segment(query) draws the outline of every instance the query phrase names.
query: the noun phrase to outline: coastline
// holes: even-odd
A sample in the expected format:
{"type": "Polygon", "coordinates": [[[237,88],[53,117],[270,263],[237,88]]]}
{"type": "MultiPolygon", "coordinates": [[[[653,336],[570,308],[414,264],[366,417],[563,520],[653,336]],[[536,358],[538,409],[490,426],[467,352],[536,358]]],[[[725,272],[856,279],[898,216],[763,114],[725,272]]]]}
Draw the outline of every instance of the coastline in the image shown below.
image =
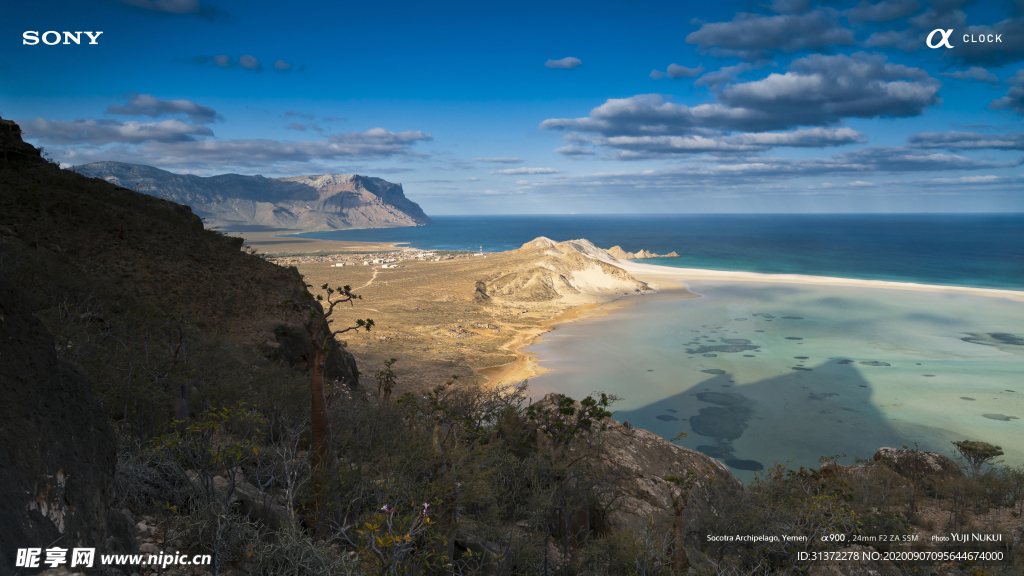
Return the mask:
{"type": "Polygon", "coordinates": [[[245,244],[254,247],[260,252],[273,255],[297,253],[313,255],[326,252],[377,252],[403,250],[402,243],[344,241],[314,239],[294,236],[309,230],[291,229],[263,228],[253,230],[247,229],[233,229],[228,227],[220,231],[228,235],[241,237],[245,240],[245,244]]]}
{"type": "MultiPolygon", "coordinates": [[[[794,284],[832,286],[957,294],[1000,298],[1024,302],[1024,291],[950,286],[818,276],[677,268],[620,260],[616,265],[658,290],[657,294],[624,297],[603,303],[588,304],[571,308],[562,312],[546,321],[541,328],[522,332],[504,348],[516,354],[516,359],[506,364],[476,369],[476,373],[486,378],[490,385],[508,384],[540,376],[548,372],[536,354],[524,349],[542,342],[544,336],[561,325],[606,316],[614,310],[622,309],[637,302],[659,299],[675,299],[698,298],[703,295],[689,290],[685,283],[689,279],[700,280],[794,284]]],[[[556,391],[545,388],[535,391],[544,394],[556,391]]]]}
{"type": "Polygon", "coordinates": [[[618,265],[638,279],[656,285],[660,282],[684,281],[688,279],[728,281],[823,285],[932,292],[972,295],[1001,298],[1024,302],[1024,291],[925,284],[918,283],[855,279],[821,276],[786,274],[768,274],[752,272],[724,271],[670,267],[639,263],[634,261],[621,261],[618,265]]]}
{"type": "MultiPolygon", "coordinates": [[[[515,360],[504,364],[474,369],[475,373],[487,379],[487,384],[493,386],[515,383],[542,375],[550,371],[541,364],[536,354],[524,349],[542,342],[545,335],[555,330],[559,326],[604,317],[616,310],[621,310],[643,301],[699,298],[701,295],[691,291],[682,284],[660,287],[656,293],[620,297],[609,301],[579,305],[563,310],[542,323],[540,327],[518,332],[516,337],[502,348],[516,355],[515,360]]],[[[545,387],[541,389],[530,389],[543,395],[556,391],[545,387]]]]}

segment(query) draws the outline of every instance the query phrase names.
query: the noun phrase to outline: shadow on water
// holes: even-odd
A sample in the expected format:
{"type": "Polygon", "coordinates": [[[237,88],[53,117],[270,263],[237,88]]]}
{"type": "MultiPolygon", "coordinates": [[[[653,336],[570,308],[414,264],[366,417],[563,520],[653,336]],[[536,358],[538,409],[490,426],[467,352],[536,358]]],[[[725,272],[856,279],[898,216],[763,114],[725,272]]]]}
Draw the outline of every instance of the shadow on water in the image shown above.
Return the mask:
{"type": "MultiPolygon", "coordinates": [[[[723,461],[743,479],[773,463],[792,460],[795,466],[817,466],[819,457],[840,454],[868,458],[880,447],[910,445],[922,438],[908,438],[892,427],[887,416],[871,402],[872,388],[855,363],[836,357],[812,367],[794,366],[793,372],[746,384],[737,384],[731,374],[715,370],[713,376],[683,392],[634,410],[616,412],[614,418],[651,431],[665,438],[674,438],[681,430],[689,435],[677,443],[723,461]]],[[[884,369],[869,366],[865,370],[884,369]]]]}

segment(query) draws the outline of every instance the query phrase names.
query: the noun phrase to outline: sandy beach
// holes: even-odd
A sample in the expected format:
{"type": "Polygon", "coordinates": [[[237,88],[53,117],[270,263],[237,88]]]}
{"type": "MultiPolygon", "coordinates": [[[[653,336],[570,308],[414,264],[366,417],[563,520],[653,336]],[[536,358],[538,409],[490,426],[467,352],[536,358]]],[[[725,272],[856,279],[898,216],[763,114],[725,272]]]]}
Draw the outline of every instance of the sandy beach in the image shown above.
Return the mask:
{"type": "Polygon", "coordinates": [[[806,275],[768,274],[749,272],[678,268],[647,264],[634,261],[621,261],[619,266],[631,273],[634,277],[660,288],[679,281],[692,280],[706,280],[740,282],[757,282],[838,286],[891,289],[956,294],[966,294],[1002,298],[1018,301],[1024,301],[1024,292],[996,289],[935,285],[872,280],[827,277],[806,275]]]}

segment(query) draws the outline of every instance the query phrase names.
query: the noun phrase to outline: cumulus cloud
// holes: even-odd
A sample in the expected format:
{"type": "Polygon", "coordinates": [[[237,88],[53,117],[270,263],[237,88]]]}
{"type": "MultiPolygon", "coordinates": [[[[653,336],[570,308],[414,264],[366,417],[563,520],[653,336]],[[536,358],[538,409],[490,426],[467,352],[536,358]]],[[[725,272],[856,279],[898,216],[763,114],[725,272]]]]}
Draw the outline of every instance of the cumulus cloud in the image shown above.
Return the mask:
{"type": "Polygon", "coordinates": [[[742,62],[738,64],[721,68],[715,71],[706,73],[695,81],[695,86],[708,86],[713,89],[717,89],[722,85],[735,81],[739,74],[752,70],[762,68],[769,63],[763,61],[755,63],[742,62]]]}
{"type": "Polygon", "coordinates": [[[549,174],[559,173],[560,171],[552,168],[530,167],[519,167],[521,168],[508,169],[492,171],[491,174],[510,175],[526,175],[549,174]]]}
{"type": "Polygon", "coordinates": [[[962,80],[966,80],[970,79],[985,82],[999,82],[999,78],[994,74],[984,68],[977,66],[972,66],[967,70],[963,70],[952,72],[947,72],[940,74],[943,76],[962,80]]]}
{"type": "Polygon", "coordinates": [[[1024,133],[994,134],[983,134],[979,133],[951,131],[952,132],[928,132],[913,134],[908,139],[908,145],[914,148],[929,149],[971,150],[988,149],[1024,150],[1024,133]]]}
{"type": "Polygon", "coordinates": [[[562,179],[552,185],[592,188],[598,186],[605,186],[636,190],[646,188],[691,189],[703,189],[707,187],[728,187],[744,185],[764,185],[769,182],[808,177],[858,177],[858,181],[867,175],[886,174],[927,173],[942,171],[973,170],[1012,167],[1020,163],[998,163],[974,160],[959,155],[943,154],[900,147],[886,147],[878,146],[833,155],[825,158],[798,159],[757,157],[753,158],[737,158],[730,162],[713,161],[688,163],[659,170],[605,173],[562,179]]]}
{"type": "Polygon", "coordinates": [[[887,22],[912,15],[920,9],[921,5],[917,0],[882,0],[876,3],[872,3],[867,0],[862,0],[847,13],[852,22],[887,22]]]}
{"type": "Polygon", "coordinates": [[[991,26],[981,25],[957,28],[954,35],[951,39],[954,49],[946,49],[944,55],[961,64],[976,64],[997,67],[1024,60],[1024,17],[1017,17],[1004,20],[991,26]],[[1000,35],[1001,42],[963,42],[963,35],[972,35],[977,39],[984,34],[987,40],[989,34],[1000,35]]]}
{"type": "Polygon", "coordinates": [[[839,23],[839,12],[830,8],[820,8],[803,14],[785,14],[774,16],[761,16],[749,13],[740,13],[732,21],[701,24],[700,29],[687,35],[686,42],[698,46],[702,52],[710,52],[722,56],[734,56],[747,60],[757,60],[767,58],[774,52],[795,52],[803,50],[817,50],[831,46],[854,45],[854,33],[839,23]]]}
{"type": "Polygon", "coordinates": [[[917,32],[911,29],[900,31],[893,30],[887,31],[875,32],[864,41],[864,46],[875,48],[892,48],[901,50],[907,52],[918,49],[922,44],[921,40],[917,32]]]}
{"type": "Polygon", "coordinates": [[[490,158],[474,158],[472,162],[485,162],[489,163],[510,164],[514,164],[523,162],[522,158],[512,157],[494,157],[490,158]]]}
{"type": "Polygon", "coordinates": [[[59,161],[76,164],[105,160],[113,160],[194,170],[222,170],[232,168],[272,169],[276,166],[342,159],[382,159],[399,156],[419,156],[412,149],[418,143],[432,140],[432,136],[421,131],[392,132],[382,128],[333,135],[323,140],[286,141],[267,139],[235,139],[217,140],[209,127],[172,119],[148,123],[89,119],[69,121],[38,118],[20,121],[29,140],[55,145],[51,150],[59,161]]]}
{"type": "Polygon", "coordinates": [[[121,0],[122,4],[147,10],[156,13],[176,15],[190,15],[210,20],[222,19],[227,18],[227,14],[216,7],[194,0],[121,0]]]}
{"type": "Polygon", "coordinates": [[[672,63],[667,68],[666,73],[659,70],[654,70],[649,74],[652,79],[658,80],[667,76],[672,79],[677,79],[685,77],[695,77],[705,72],[706,68],[700,64],[695,68],[683,66],[672,63]]]}
{"type": "Polygon", "coordinates": [[[845,55],[827,56],[816,54],[793,62],[790,71],[783,74],[772,74],[762,80],[729,86],[722,91],[718,99],[734,108],[752,109],[764,113],[782,115],[794,124],[817,125],[835,122],[844,117],[904,117],[920,115],[928,107],[938,102],[940,83],[931,78],[924,70],[887,62],[884,56],[860,53],[850,56],[845,55]]]}
{"type": "Polygon", "coordinates": [[[131,143],[154,142],[167,143],[196,141],[197,137],[212,136],[213,132],[208,127],[195,125],[175,119],[147,123],[134,121],[122,122],[114,120],[80,119],[71,121],[57,120],[48,120],[38,117],[30,120],[19,120],[26,137],[40,142],[65,145],[79,145],[84,144],[97,146],[113,143],[131,143]]]}
{"type": "MultiPolygon", "coordinates": [[[[186,58],[175,57],[174,61],[200,66],[214,66],[222,68],[239,68],[259,72],[265,68],[257,57],[245,53],[237,58],[226,54],[220,54],[215,56],[203,55],[186,58]]],[[[276,59],[270,68],[279,73],[300,72],[305,71],[305,66],[286,61],[282,59],[276,59]]]]}
{"type": "Polygon", "coordinates": [[[580,59],[573,57],[566,57],[556,60],[550,59],[545,62],[545,66],[549,68],[560,69],[573,69],[581,65],[583,63],[580,59]]]}
{"type": "Polygon", "coordinates": [[[867,138],[863,133],[847,127],[840,128],[815,128],[779,133],[771,132],[747,133],[730,136],[707,137],[698,135],[680,136],[632,136],[596,137],[591,140],[593,144],[619,150],[617,158],[628,160],[706,153],[726,154],[760,152],[775,147],[811,147],[815,148],[867,142],[867,138]]]}
{"type": "Polygon", "coordinates": [[[1005,96],[995,100],[990,104],[990,108],[997,110],[1010,110],[1020,114],[1024,115],[1024,69],[1017,71],[1015,75],[1006,81],[1010,86],[1005,96]]]}
{"type": "Polygon", "coordinates": [[[622,136],[684,135],[698,133],[703,129],[756,132],[788,129],[800,126],[823,126],[837,123],[844,118],[903,117],[919,115],[928,107],[938,102],[939,84],[923,70],[889,63],[880,55],[855,54],[830,56],[814,55],[794,61],[790,70],[784,74],[772,74],[761,80],[730,85],[716,94],[719,102],[691,107],[666,101],[661,95],[650,94],[610,100],[591,110],[587,118],[548,119],[541,123],[540,128],[583,132],[595,132],[607,137],[622,136]]]}
{"type": "Polygon", "coordinates": [[[250,55],[242,55],[239,59],[239,65],[243,68],[254,70],[258,70],[263,69],[258,59],[250,55]]]}
{"type": "Polygon", "coordinates": [[[188,117],[192,122],[201,123],[210,123],[223,118],[213,109],[185,99],[169,100],[163,100],[148,94],[142,94],[132,93],[128,101],[124,106],[118,105],[111,105],[106,110],[107,114],[137,116],[142,115],[155,118],[162,116],[182,114],[188,117]]]}
{"type": "Polygon", "coordinates": [[[555,152],[568,157],[578,157],[595,155],[596,153],[594,150],[580,146],[570,145],[554,149],[555,152]]]}

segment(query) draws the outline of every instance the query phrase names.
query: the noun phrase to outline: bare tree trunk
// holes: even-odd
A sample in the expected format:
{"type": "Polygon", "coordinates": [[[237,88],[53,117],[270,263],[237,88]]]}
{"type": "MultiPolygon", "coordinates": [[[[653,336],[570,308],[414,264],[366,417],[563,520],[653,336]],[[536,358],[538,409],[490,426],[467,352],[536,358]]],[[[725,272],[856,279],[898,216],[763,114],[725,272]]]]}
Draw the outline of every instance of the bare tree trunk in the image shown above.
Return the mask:
{"type": "Polygon", "coordinates": [[[331,435],[324,384],[324,351],[316,340],[317,336],[313,335],[315,354],[311,380],[311,472],[313,484],[313,515],[316,536],[324,536],[327,526],[324,517],[328,513],[327,497],[329,477],[329,471],[331,460],[329,456],[331,435]]]}

